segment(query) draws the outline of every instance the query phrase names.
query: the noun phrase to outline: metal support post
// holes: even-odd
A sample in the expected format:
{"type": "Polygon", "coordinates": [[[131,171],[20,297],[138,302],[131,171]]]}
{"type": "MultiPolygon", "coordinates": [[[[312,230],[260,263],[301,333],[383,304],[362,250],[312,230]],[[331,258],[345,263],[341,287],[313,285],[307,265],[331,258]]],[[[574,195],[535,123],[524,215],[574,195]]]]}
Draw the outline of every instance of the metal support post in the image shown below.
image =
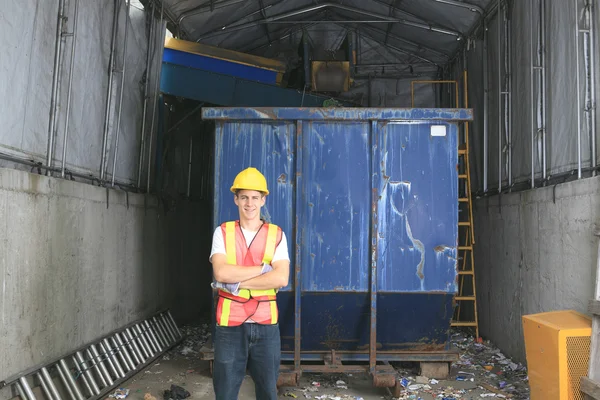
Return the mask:
{"type": "Polygon", "coordinates": [[[595,105],[595,62],[594,19],[593,15],[594,11],[594,2],[590,0],[585,0],[585,16],[586,28],[584,31],[584,54],[586,82],[585,103],[585,109],[587,116],[587,124],[589,132],[590,142],[590,159],[592,170],[592,176],[596,175],[597,156],[596,143],[596,128],[595,105]]]}
{"type": "Polygon", "coordinates": [[[309,43],[308,34],[306,30],[304,30],[302,35],[303,51],[304,79],[305,77],[304,88],[311,88],[310,65],[310,47],[309,43]]]}
{"type": "Polygon", "coordinates": [[[589,78],[590,84],[590,104],[589,106],[590,112],[592,143],[592,165],[593,170],[592,174],[596,176],[597,157],[596,140],[597,142],[596,133],[596,81],[595,74],[597,65],[595,64],[596,50],[595,45],[596,41],[595,14],[595,2],[591,0],[587,0],[589,28],[589,62],[590,74],[589,78]]]}
{"type": "Polygon", "coordinates": [[[164,18],[164,2],[161,2],[161,10],[159,27],[162,29],[161,34],[161,42],[156,46],[160,48],[160,55],[157,61],[156,81],[153,106],[152,111],[151,125],[149,142],[148,143],[148,164],[147,173],[146,192],[149,193],[150,189],[152,154],[154,131],[154,125],[156,112],[160,89],[160,75],[163,55],[164,47],[165,31],[162,26],[164,18]]]}
{"type": "Polygon", "coordinates": [[[504,107],[503,113],[504,117],[504,132],[506,153],[505,158],[505,168],[504,168],[507,179],[508,187],[510,188],[512,183],[510,167],[511,162],[511,158],[510,117],[509,113],[510,107],[510,64],[509,41],[508,9],[508,7],[504,7],[503,17],[504,37],[504,52],[503,56],[504,62],[504,79],[503,77],[504,90],[502,91],[504,107]]]}
{"type": "Polygon", "coordinates": [[[547,132],[546,109],[546,84],[545,80],[546,56],[546,42],[545,38],[546,34],[545,9],[545,4],[546,0],[539,0],[540,2],[539,38],[540,80],[540,85],[539,89],[540,95],[540,125],[539,130],[542,136],[542,177],[545,183],[547,177],[547,132]]]}
{"type": "Polygon", "coordinates": [[[141,133],[140,138],[140,150],[138,164],[138,168],[137,187],[141,189],[142,175],[142,170],[144,158],[146,127],[146,120],[148,104],[148,96],[150,76],[150,66],[151,62],[152,46],[154,35],[154,26],[155,24],[153,14],[154,9],[148,11],[150,26],[147,46],[146,65],[145,74],[144,91],[141,133]]]}
{"type": "Polygon", "coordinates": [[[503,159],[502,155],[503,151],[502,138],[502,129],[503,125],[502,120],[502,56],[502,51],[503,47],[502,44],[503,28],[502,30],[503,17],[502,10],[507,7],[499,0],[499,7],[497,15],[497,47],[498,51],[497,64],[497,69],[498,111],[497,115],[498,121],[498,193],[502,193],[502,167],[503,159]]]}
{"type": "Polygon", "coordinates": [[[484,102],[483,131],[483,189],[484,193],[488,191],[488,174],[489,152],[489,105],[488,58],[488,26],[484,18],[483,25],[483,80],[484,102]]]}
{"type": "Polygon", "coordinates": [[[508,132],[508,182],[509,188],[512,188],[513,181],[512,172],[512,150],[513,146],[512,141],[512,56],[512,39],[510,18],[507,21],[507,34],[506,38],[507,44],[507,67],[508,81],[507,85],[508,97],[508,118],[507,122],[508,132]]]}
{"type": "MultiPolygon", "coordinates": [[[[298,375],[301,371],[301,292],[302,288],[301,271],[301,258],[302,228],[297,228],[295,241],[296,243],[295,249],[294,272],[294,299],[295,309],[294,332],[294,370],[298,375]]],[[[298,172],[302,170],[304,140],[303,131],[303,121],[299,120],[296,127],[296,144],[297,148],[296,155],[296,168],[298,172]]],[[[303,190],[296,190],[296,204],[304,204],[303,194],[303,190]]],[[[302,173],[296,173],[296,188],[302,188],[302,173]]],[[[293,213],[296,215],[296,228],[300,226],[297,213],[293,213]]]]}
{"type": "Polygon", "coordinates": [[[188,171],[187,188],[187,195],[188,199],[190,197],[191,181],[192,167],[193,147],[193,134],[190,134],[189,149],[188,171]]]}
{"type": "Polygon", "coordinates": [[[534,123],[535,119],[535,110],[534,87],[534,57],[533,44],[534,40],[533,29],[534,16],[533,9],[533,1],[530,1],[530,24],[530,73],[530,110],[531,114],[530,118],[531,150],[531,188],[535,188],[535,127],[534,123]]]}
{"type": "Polygon", "coordinates": [[[577,111],[577,160],[578,158],[577,167],[577,175],[578,179],[582,179],[582,159],[581,136],[581,104],[580,95],[579,52],[579,5],[578,7],[579,0],[574,0],[575,8],[575,43],[574,43],[576,51],[576,77],[577,99],[576,103],[577,111]]]}
{"type": "MultiPolygon", "coordinates": [[[[62,34],[65,17],[65,0],[59,0],[56,38],[55,47],[55,52],[52,87],[51,98],[49,122],[46,166],[51,167],[53,156],[55,135],[59,96],[60,92],[59,82],[61,74],[62,60],[62,34]]],[[[47,170],[46,174],[50,174],[49,170],[47,170]]]]}
{"type": "Polygon", "coordinates": [[[123,55],[121,73],[121,78],[119,100],[119,104],[117,116],[116,132],[115,147],[114,152],[112,174],[111,180],[111,184],[114,188],[115,182],[116,171],[117,165],[118,150],[120,131],[120,125],[122,112],[123,100],[124,85],[126,76],[126,68],[127,46],[129,22],[130,6],[131,0],[127,0],[126,6],[125,17],[125,28],[123,46],[123,55]]]}
{"type": "Polygon", "coordinates": [[[114,11],[111,44],[109,59],[107,98],[105,111],[104,130],[102,144],[101,164],[100,175],[100,180],[104,181],[106,172],[107,146],[109,130],[109,126],[112,102],[112,94],[113,78],[115,67],[114,57],[116,40],[118,27],[118,8],[119,0],[114,0],[114,11]]]}
{"type": "Polygon", "coordinates": [[[63,146],[61,166],[61,177],[65,178],[65,172],[67,149],[68,136],[69,122],[71,103],[72,87],[74,63],[76,47],[77,31],[79,0],[75,0],[74,7],[74,12],[73,33],[71,47],[70,68],[69,73],[68,84],[67,101],[65,119],[65,124],[63,140],[63,146]]]}

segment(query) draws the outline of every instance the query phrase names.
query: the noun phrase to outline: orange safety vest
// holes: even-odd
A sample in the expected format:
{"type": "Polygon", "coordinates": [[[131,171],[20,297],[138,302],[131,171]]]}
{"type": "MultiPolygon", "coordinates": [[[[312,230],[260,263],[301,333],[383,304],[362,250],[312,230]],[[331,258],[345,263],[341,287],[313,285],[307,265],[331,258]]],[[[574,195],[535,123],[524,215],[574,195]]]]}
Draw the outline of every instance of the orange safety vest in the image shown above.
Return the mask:
{"type": "MultiPolygon", "coordinates": [[[[275,289],[261,290],[240,289],[237,296],[222,290],[217,291],[219,298],[216,313],[216,318],[218,326],[238,326],[251,319],[256,323],[263,324],[276,324],[278,320],[278,312],[275,289]]],[[[276,246],[280,243],[282,236],[281,228],[273,224],[264,223],[249,246],[246,245],[246,241],[238,221],[232,221],[221,224],[226,251],[227,263],[245,266],[257,266],[263,263],[270,264],[274,256],[276,246]]]]}

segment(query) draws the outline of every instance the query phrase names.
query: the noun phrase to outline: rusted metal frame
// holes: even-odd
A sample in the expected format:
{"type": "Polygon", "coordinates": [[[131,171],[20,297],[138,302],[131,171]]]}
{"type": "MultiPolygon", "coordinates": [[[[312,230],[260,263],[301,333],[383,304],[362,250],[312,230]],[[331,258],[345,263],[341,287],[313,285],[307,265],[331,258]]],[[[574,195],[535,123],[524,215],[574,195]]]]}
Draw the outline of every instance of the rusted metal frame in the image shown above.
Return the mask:
{"type": "MultiPolygon", "coordinates": [[[[378,350],[377,355],[378,361],[391,361],[434,362],[452,362],[459,360],[459,353],[455,351],[444,351],[440,350],[428,351],[408,351],[378,350]]],[[[336,357],[343,362],[361,362],[368,361],[369,357],[368,351],[336,351],[336,357]]],[[[310,351],[305,351],[301,353],[301,361],[324,361],[330,356],[328,352],[310,351]]],[[[283,361],[292,361],[294,355],[293,351],[282,351],[281,356],[283,361]]],[[[212,353],[204,356],[210,357],[212,353]]]]}
{"type": "MultiPolygon", "coordinates": [[[[349,373],[369,373],[369,366],[365,365],[344,365],[340,364],[322,365],[305,365],[302,366],[303,372],[312,373],[334,373],[338,372],[349,373]]],[[[377,365],[375,372],[376,375],[383,375],[383,376],[396,373],[392,365],[377,365]]],[[[292,365],[282,365],[280,368],[280,374],[292,374],[294,373],[292,365]]],[[[393,386],[393,384],[388,386],[393,386]]]]}
{"type": "MultiPolygon", "coordinates": [[[[241,120],[289,119],[298,120],[330,120],[343,121],[360,119],[365,121],[374,120],[382,121],[411,120],[416,119],[430,121],[442,119],[450,121],[456,121],[473,120],[473,109],[441,108],[380,108],[362,108],[348,109],[313,107],[307,107],[300,109],[281,107],[235,107],[221,108],[203,107],[201,118],[222,121],[234,119],[241,120]]],[[[441,290],[440,294],[445,293],[441,290]]]]}
{"type": "MultiPolygon", "coordinates": [[[[298,220],[298,215],[295,211],[296,219],[296,228],[295,232],[296,238],[296,242],[294,272],[295,270],[294,281],[295,326],[294,335],[294,369],[298,377],[301,373],[301,283],[301,251],[303,238],[302,231],[297,228],[301,226],[298,220]]],[[[296,122],[296,204],[304,204],[302,193],[302,173],[303,137],[303,121],[300,120],[296,122]]]]}
{"type": "Polygon", "coordinates": [[[370,129],[371,131],[370,137],[371,157],[371,187],[372,193],[371,216],[371,258],[370,289],[370,329],[369,352],[369,370],[372,375],[376,372],[377,353],[376,347],[377,343],[377,279],[378,237],[378,230],[379,176],[379,166],[378,157],[374,157],[379,151],[379,132],[377,120],[372,120],[370,129]]]}

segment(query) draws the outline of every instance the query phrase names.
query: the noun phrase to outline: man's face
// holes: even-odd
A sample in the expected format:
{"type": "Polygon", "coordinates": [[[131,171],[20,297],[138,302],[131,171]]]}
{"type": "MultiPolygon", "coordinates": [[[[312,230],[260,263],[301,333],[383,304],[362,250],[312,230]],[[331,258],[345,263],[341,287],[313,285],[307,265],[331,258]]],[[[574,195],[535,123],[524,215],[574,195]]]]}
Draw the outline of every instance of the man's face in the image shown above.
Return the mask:
{"type": "Polygon", "coordinates": [[[266,198],[261,192],[252,190],[240,190],[234,197],[234,202],[238,207],[241,219],[251,220],[258,219],[260,218],[260,209],[265,203],[266,198]]]}

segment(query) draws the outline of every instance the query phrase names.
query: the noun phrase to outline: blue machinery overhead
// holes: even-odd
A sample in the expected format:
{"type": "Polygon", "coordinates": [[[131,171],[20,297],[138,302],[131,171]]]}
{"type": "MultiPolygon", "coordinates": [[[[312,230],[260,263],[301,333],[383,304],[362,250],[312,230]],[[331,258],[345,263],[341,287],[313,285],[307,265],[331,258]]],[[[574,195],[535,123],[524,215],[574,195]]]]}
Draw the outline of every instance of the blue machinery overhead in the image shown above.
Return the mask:
{"type": "Polygon", "coordinates": [[[160,88],[162,93],[221,106],[270,107],[321,107],[328,97],[280,87],[286,65],[278,61],[177,39],[169,38],[165,43],[160,88]]]}
{"type": "MultiPolygon", "coordinates": [[[[394,388],[399,394],[400,387],[389,361],[452,362],[459,356],[449,349],[449,331],[454,308],[453,299],[457,291],[458,202],[458,123],[472,119],[472,109],[243,108],[204,108],[202,118],[215,121],[215,164],[214,225],[237,218],[237,212],[225,182],[231,182],[240,170],[252,165],[265,173],[271,190],[264,208],[264,218],[281,226],[289,239],[291,262],[290,284],[278,293],[283,362],[279,385],[296,385],[302,372],[366,372],[372,375],[374,386],[394,388]]],[[[212,359],[212,351],[201,354],[206,359],[212,359]]]]}

